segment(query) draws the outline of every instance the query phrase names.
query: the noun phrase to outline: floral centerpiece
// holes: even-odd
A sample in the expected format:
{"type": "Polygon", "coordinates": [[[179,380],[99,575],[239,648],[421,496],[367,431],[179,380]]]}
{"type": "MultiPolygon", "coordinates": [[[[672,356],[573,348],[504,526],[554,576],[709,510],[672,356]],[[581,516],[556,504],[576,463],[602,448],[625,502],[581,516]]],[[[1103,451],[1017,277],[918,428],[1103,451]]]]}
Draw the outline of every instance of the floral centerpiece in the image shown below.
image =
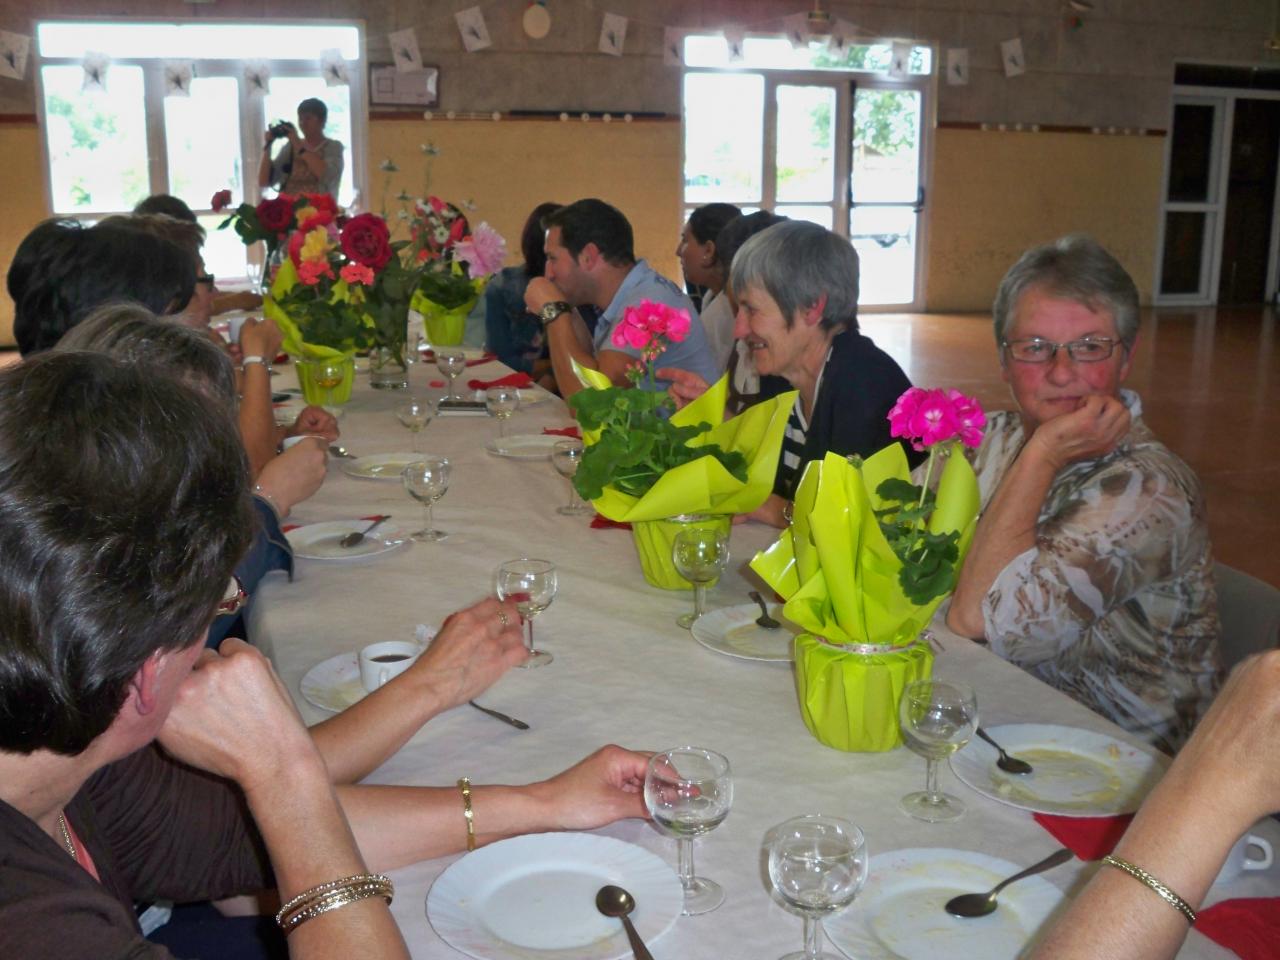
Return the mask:
{"type": "MultiPolygon", "coordinates": [[[[262,241],[267,251],[264,286],[269,282],[271,272],[279,266],[288,237],[303,224],[302,218],[324,216],[331,222],[337,215],[336,202],[327,194],[301,194],[296,196],[283,193],[274,198],[265,199],[256,204],[242,203],[220,224],[218,230],[232,227],[246,246],[262,241]]],[[[230,204],[231,192],[224,189],[212,195],[211,206],[214,212],[220,212],[230,204]]]]}
{"type": "Polygon", "coordinates": [[[980,443],[985,416],[977,402],[957,392],[914,388],[903,394],[889,414],[891,433],[930,453],[919,484],[913,482],[902,447],[897,442],[864,460],[831,454],[808,465],[796,490],[791,526],[750,564],[786,601],[783,614],[806,631],[795,640],[796,686],[805,723],[820,741],[843,750],[886,750],[898,745],[897,702],[906,683],[929,675],[933,658],[927,643],[918,642],[938,605],[954,589],[956,573],[972,539],[979,507],[979,489],[971,466],[956,448],[980,443]]]}
{"type": "Polygon", "coordinates": [[[577,491],[608,519],[631,523],[642,570],[650,584],[670,589],[690,589],[690,584],[672,567],[671,542],[683,523],[708,523],[727,531],[733,514],[755,510],[772,491],[784,428],[796,393],[791,392],[757,405],[732,420],[724,421],[727,382],[724,378],[679,412],[666,392],[639,389],[642,380],[653,386],[656,361],[669,343],[683,341],[692,320],[686,312],[647,300],[628,308],[613,335],[614,344],[642,350],[642,357],[627,371],[633,387],[615,388],[601,372],[578,368],[579,377],[589,388],[572,395],[568,402],[582,429],[586,449],[573,482],[577,491]]]}

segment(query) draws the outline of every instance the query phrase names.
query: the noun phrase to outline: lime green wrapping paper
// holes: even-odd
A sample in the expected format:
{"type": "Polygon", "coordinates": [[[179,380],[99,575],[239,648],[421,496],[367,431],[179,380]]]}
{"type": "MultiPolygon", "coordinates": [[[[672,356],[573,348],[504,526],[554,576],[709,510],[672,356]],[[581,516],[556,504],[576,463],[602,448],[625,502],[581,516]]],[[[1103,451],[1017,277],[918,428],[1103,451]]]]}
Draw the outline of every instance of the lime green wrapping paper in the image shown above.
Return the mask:
{"type": "Polygon", "coordinates": [[[633,540],[645,579],[650,585],[669,590],[692,590],[693,585],[680,574],[673,562],[674,538],[679,531],[690,528],[714,528],[727,537],[732,523],[731,515],[703,517],[689,521],[674,519],[635,522],[632,527],[633,540]]]}
{"type": "Polygon", "coordinates": [[[343,377],[341,383],[331,388],[325,388],[317,383],[320,365],[326,361],[315,361],[296,359],[294,363],[299,386],[308,404],[319,406],[337,406],[349,402],[355,377],[355,365],[353,356],[339,356],[343,366],[343,377]]]}
{"type": "Polygon", "coordinates": [[[473,297],[462,305],[452,308],[445,308],[427,298],[421,291],[416,291],[411,299],[410,307],[421,315],[423,319],[425,336],[432,347],[457,345],[462,343],[464,339],[466,318],[474,307],[478,297],[473,297]]]}
{"type": "MultiPolygon", "coordinates": [[[[283,334],[282,349],[291,356],[299,359],[317,361],[351,358],[356,350],[355,343],[342,349],[306,342],[301,330],[277,300],[295,286],[299,281],[296,269],[291,259],[286,256],[272,281],[269,294],[263,301],[263,314],[277,324],[283,334]]],[[[339,281],[333,285],[329,303],[347,302],[351,295],[346,282],[339,281]]]]}

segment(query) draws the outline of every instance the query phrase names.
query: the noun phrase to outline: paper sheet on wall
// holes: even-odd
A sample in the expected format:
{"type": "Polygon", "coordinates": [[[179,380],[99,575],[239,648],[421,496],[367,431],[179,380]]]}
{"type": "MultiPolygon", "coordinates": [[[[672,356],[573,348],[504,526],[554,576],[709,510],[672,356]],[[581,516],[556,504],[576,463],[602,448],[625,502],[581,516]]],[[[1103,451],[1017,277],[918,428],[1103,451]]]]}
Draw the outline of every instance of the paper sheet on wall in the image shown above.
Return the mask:
{"type": "Polygon", "coordinates": [[[99,52],[86,52],[82,60],[83,74],[81,92],[105,92],[108,73],[111,60],[107,54],[99,52]]]}
{"type": "Polygon", "coordinates": [[[262,97],[270,93],[271,71],[270,66],[265,60],[246,60],[243,70],[243,77],[250,97],[262,97]]]}
{"type": "Polygon", "coordinates": [[[740,27],[728,27],[723,30],[727,45],[729,62],[740,62],[744,60],[744,49],[746,34],[745,29],[740,27]]]}
{"type": "Polygon", "coordinates": [[[0,77],[18,80],[25,79],[25,69],[30,46],[30,36],[0,30],[0,77]]]}
{"type": "Polygon", "coordinates": [[[837,18],[832,26],[832,30],[828,40],[828,50],[833,56],[842,57],[846,55],[849,45],[857,35],[857,27],[849,21],[837,18]]]}
{"type": "Polygon", "coordinates": [[[483,13],[479,6],[474,6],[455,13],[455,18],[466,52],[476,52],[491,46],[491,39],[483,13]]]}
{"type": "Polygon", "coordinates": [[[598,52],[619,57],[623,55],[628,24],[628,18],[617,14],[604,13],[598,44],[598,52]]]}
{"type": "Polygon", "coordinates": [[[951,86],[963,86],[969,84],[969,50],[965,48],[948,48],[946,55],[946,83],[951,86]]]}
{"type": "Polygon", "coordinates": [[[664,31],[663,47],[664,53],[664,64],[668,66],[683,66],[683,46],[684,32],[678,28],[666,27],[664,31]]]}
{"type": "Polygon", "coordinates": [[[1023,75],[1025,71],[1025,62],[1021,38],[1015,38],[1001,42],[1000,46],[1005,76],[1008,78],[1023,75]]]}
{"type": "Polygon", "coordinates": [[[423,67],[420,51],[414,28],[411,27],[392,32],[388,35],[394,66],[398,72],[413,72],[420,71],[423,67]]]}
{"type": "Polygon", "coordinates": [[[899,79],[905,78],[909,75],[912,44],[908,42],[894,41],[891,46],[890,60],[886,75],[892,78],[899,79]]]}
{"type": "Polygon", "coordinates": [[[349,74],[347,64],[339,49],[328,49],[321,51],[320,68],[327,86],[349,86],[349,74]]]}
{"type": "Polygon", "coordinates": [[[194,60],[168,60],[163,63],[164,89],[164,97],[180,97],[189,98],[191,94],[191,86],[194,75],[194,60]]]}
{"type": "Polygon", "coordinates": [[[806,50],[810,39],[807,16],[805,13],[796,13],[783,18],[784,32],[793,49],[806,50]]]}

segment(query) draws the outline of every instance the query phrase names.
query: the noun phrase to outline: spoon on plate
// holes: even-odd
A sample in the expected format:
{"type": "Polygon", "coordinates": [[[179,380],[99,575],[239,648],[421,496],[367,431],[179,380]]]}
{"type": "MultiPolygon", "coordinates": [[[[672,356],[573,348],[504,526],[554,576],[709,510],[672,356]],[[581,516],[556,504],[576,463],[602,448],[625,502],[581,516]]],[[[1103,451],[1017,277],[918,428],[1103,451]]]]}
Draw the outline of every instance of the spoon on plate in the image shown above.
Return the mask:
{"type": "Polygon", "coordinates": [[[654,960],[636,931],[628,916],[635,909],[636,903],[631,894],[623,888],[613,885],[607,885],[599,889],[596,898],[596,907],[604,916],[621,918],[628,937],[634,957],[638,960],[654,960]]]}
{"type": "Polygon", "coordinates": [[[363,530],[353,531],[342,537],[339,542],[339,546],[345,548],[353,548],[361,544],[369,533],[386,520],[390,519],[390,515],[381,515],[373,518],[373,522],[363,530]]]}
{"type": "Polygon", "coordinates": [[[749,596],[760,606],[762,614],[755,622],[763,628],[772,630],[780,627],[781,623],[777,620],[769,615],[766,603],[758,591],[750,591],[749,596]]]}
{"type": "Polygon", "coordinates": [[[1062,848],[1053,854],[1003,881],[987,893],[976,893],[960,895],[949,900],[945,905],[945,910],[954,916],[964,918],[973,918],[988,915],[997,909],[996,895],[1011,883],[1048,870],[1072,859],[1074,855],[1070,849],[1062,848]]]}
{"type": "Polygon", "coordinates": [[[336,457],[344,459],[359,459],[354,455],[350,454],[344,446],[335,444],[329,446],[329,450],[330,454],[336,457]]]}
{"type": "Polygon", "coordinates": [[[1033,766],[1024,760],[1011,756],[979,726],[976,730],[978,737],[999,751],[997,763],[998,768],[1008,773],[1018,775],[1026,775],[1033,772],[1033,766]]]}

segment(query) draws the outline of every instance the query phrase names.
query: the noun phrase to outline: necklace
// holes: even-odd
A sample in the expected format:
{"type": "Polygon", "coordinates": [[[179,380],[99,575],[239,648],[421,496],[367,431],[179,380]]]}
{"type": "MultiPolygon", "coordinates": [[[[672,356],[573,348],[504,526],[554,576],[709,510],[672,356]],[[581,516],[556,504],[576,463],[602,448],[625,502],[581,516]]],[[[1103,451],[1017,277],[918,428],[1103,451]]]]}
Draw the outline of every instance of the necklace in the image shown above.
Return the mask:
{"type": "Polygon", "coordinates": [[[58,816],[58,822],[64,844],[69,854],[78,862],[78,856],[75,845],[72,839],[64,814],[61,811],[58,816]]]}

